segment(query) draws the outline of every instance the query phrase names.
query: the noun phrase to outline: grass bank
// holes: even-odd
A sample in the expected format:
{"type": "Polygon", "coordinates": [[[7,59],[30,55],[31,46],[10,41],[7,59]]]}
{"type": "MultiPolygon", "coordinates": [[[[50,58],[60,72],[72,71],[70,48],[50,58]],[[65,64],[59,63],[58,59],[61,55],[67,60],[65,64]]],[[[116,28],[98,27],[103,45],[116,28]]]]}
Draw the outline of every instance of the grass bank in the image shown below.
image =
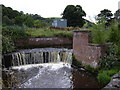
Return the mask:
{"type": "Polygon", "coordinates": [[[116,66],[110,69],[105,69],[99,70],[97,77],[98,82],[100,83],[101,87],[103,87],[109,83],[111,79],[112,76],[120,71],[120,66],[116,66]]]}
{"type": "Polygon", "coordinates": [[[32,38],[37,37],[59,37],[72,38],[72,34],[73,32],[72,31],[62,30],[51,29],[43,28],[37,28],[39,29],[33,28],[26,28],[26,34],[30,35],[28,36],[30,37],[34,37],[32,38]]]}

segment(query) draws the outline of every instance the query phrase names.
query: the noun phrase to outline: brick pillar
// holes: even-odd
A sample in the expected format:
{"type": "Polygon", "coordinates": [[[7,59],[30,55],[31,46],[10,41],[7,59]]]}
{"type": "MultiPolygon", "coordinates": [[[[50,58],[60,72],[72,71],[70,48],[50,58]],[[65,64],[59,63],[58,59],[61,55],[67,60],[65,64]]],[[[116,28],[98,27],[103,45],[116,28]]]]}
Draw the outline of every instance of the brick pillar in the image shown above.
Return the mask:
{"type": "Polygon", "coordinates": [[[91,38],[90,35],[91,37],[90,33],[91,35],[90,31],[74,31],[73,38],[73,53],[78,61],[84,65],[91,65],[93,67],[97,67],[98,63],[99,58],[100,60],[101,52],[101,47],[98,46],[100,45],[89,45],[90,42],[91,44],[90,40],[91,42],[91,38]]]}

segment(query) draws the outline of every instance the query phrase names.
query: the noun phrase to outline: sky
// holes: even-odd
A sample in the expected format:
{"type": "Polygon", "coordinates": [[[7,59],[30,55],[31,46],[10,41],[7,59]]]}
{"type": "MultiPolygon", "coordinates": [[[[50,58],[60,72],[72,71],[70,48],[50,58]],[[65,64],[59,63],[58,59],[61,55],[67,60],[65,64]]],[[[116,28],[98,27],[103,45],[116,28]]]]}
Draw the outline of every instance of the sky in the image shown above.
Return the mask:
{"type": "Polygon", "coordinates": [[[96,15],[100,13],[100,11],[104,9],[108,9],[112,11],[112,13],[115,13],[116,10],[118,10],[118,3],[120,0],[0,0],[0,4],[3,4],[8,7],[12,7],[14,10],[23,11],[25,13],[37,14],[41,16],[46,18],[49,17],[62,17],[61,14],[64,10],[67,5],[81,5],[84,11],[86,12],[87,16],[85,18],[89,20],[94,22],[94,19],[96,15]]]}

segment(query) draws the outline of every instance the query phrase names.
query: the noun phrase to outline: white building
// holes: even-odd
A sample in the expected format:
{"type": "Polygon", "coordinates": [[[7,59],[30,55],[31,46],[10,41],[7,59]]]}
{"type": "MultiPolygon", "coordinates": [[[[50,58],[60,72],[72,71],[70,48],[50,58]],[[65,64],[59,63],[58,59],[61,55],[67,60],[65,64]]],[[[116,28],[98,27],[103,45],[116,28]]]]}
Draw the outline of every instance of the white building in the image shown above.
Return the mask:
{"type": "Polygon", "coordinates": [[[67,20],[65,19],[55,19],[52,24],[53,27],[67,27],[67,20]]]}

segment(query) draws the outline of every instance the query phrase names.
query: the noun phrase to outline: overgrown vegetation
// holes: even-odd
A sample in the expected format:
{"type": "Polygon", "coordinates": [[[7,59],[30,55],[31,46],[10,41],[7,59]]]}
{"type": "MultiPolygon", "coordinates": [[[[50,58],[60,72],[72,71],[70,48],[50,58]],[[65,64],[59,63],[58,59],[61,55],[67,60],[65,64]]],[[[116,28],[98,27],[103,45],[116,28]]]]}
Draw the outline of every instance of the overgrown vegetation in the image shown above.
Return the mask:
{"type": "MultiPolygon", "coordinates": [[[[74,26],[72,27],[67,28],[64,30],[60,30],[50,29],[48,28],[54,18],[44,18],[39,15],[35,14],[24,14],[21,10],[21,12],[16,11],[18,10],[13,10],[13,9],[9,7],[5,7],[3,4],[3,14],[2,18],[3,23],[2,34],[2,52],[5,53],[11,52],[15,50],[16,49],[15,44],[14,42],[19,39],[31,37],[63,37],[72,38],[72,31],[69,30],[74,29],[73,27],[81,27],[86,28],[91,27],[93,43],[98,44],[103,44],[110,43],[111,45],[109,46],[107,51],[105,55],[101,58],[99,66],[99,70],[100,70],[97,77],[98,81],[102,84],[102,86],[106,85],[110,80],[111,78],[111,76],[120,71],[120,26],[119,19],[120,10],[117,10],[113,19],[112,17],[113,13],[112,15],[111,11],[106,9],[102,10],[100,14],[98,14],[97,21],[97,23],[95,24],[88,22],[90,21],[85,21],[88,23],[84,24],[85,20],[82,17],[86,15],[81,6],[77,5],[78,6],[70,5],[65,9],[69,8],[71,9],[66,12],[65,10],[63,13],[63,18],[64,18],[68,19],[69,25],[67,26],[74,26]],[[81,12],[79,13],[78,11],[81,11],[82,9],[82,14],[81,12]],[[79,17],[80,15],[81,17],[81,19],[79,19],[79,17]],[[75,8],[75,10],[71,10],[74,8],[75,8]],[[70,14],[74,13],[73,15],[70,14]],[[70,20],[71,18],[72,20],[72,21],[70,20]],[[76,17],[77,15],[77,19],[76,17]]],[[[75,59],[75,57],[73,57],[73,62],[76,66],[80,66],[81,68],[81,63],[78,63],[75,59]]],[[[93,72],[97,70],[93,68],[88,65],[87,67],[86,65],[86,69],[93,72]]]]}
{"type": "Polygon", "coordinates": [[[108,26],[106,29],[105,24],[105,20],[104,19],[100,22],[102,23],[98,23],[94,24],[92,28],[91,27],[92,35],[92,40],[93,38],[92,43],[99,44],[103,44],[108,43],[111,30],[109,30],[108,26]]]}
{"type": "Polygon", "coordinates": [[[97,77],[98,80],[101,85],[101,87],[103,87],[108,83],[110,82],[112,76],[120,71],[120,66],[116,66],[112,68],[109,70],[108,68],[107,70],[105,69],[100,70],[97,77]]]}
{"type": "Polygon", "coordinates": [[[15,26],[5,26],[7,27],[3,27],[2,30],[2,52],[4,53],[11,52],[15,50],[15,43],[13,42],[16,42],[14,41],[18,39],[27,37],[27,36],[23,27],[15,26]]]}
{"type": "Polygon", "coordinates": [[[99,70],[100,70],[98,74],[97,78],[101,85],[104,86],[111,80],[111,76],[120,71],[120,38],[119,40],[120,36],[120,23],[118,23],[118,22],[114,20],[112,24],[111,22],[111,25],[106,27],[106,24],[104,20],[102,21],[104,22],[98,23],[92,28],[94,28],[92,32],[93,38],[93,43],[102,44],[110,43],[109,44],[108,48],[105,54],[101,59],[99,65],[99,70]]]}
{"type": "Polygon", "coordinates": [[[45,28],[31,28],[24,26],[20,27],[20,26],[13,25],[15,26],[4,26],[2,29],[2,36],[3,34],[2,42],[3,40],[2,47],[3,45],[2,52],[4,53],[11,52],[15,50],[16,50],[15,41],[19,39],[29,38],[44,37],[57,37],[68,38],[72,38],[72,31],[62,30],[51,29],[45,28]]]}
{"type": "Polygon", "coordinates": [[[62,30],[50,29],[44,28],[40,29],[32,28],[26,28],[26,33],[31,37],[61,37],[72,38],[72,31],[62,30]]]}

